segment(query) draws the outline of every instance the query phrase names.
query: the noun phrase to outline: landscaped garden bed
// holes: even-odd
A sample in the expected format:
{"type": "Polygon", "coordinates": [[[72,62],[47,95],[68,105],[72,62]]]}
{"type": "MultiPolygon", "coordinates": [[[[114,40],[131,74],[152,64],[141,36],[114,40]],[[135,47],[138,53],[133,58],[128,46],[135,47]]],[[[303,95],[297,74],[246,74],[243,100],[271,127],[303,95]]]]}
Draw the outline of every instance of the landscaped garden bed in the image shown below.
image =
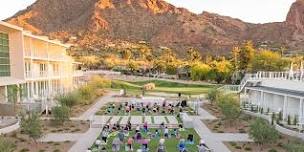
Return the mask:
{"type": "Polygon", "coordinates": [[[239,118],[234,121],[232,122],[234,123],[227,122],[221,118],[219,118],[215,120],[204,120],[202,121],[206,124],[208,128],[214,132],[221,133],[248,133],[249,129],[249,125],[256,119],[253,117],[245,114],[241,114],[239,118]]]}
{"type": "Polygon", "coordinates": [[[82,133],[86,132],[89,128],[90,127],[89,122],[85,121],[67,121],[62,124],[58,125],[55,125],[54,122],[46,120],[47,121],[42,121],[42,126],[43,134],[52,133],[82,133]]]}
{"type": "MultiPolygon", "coordinates": [[[[69,150],[72,146],[75,143],[73,142],[68,141],[62,142],[48,142],[46,143],[36,142],[31,138],[28,135],[22,134],[19,130],[5,135],[3,135],[2,139],[9,143],[12,148],[14,152],[65,152],[69,150]]],[[[9,146],[10,145],[7,145],[5,146],[9,146]]]]}
{"type": "Polygon", "coordinates": [[[294,138],[289,136],[284,135],[280,135],[279,139],[275,143],[269,144],[260,145],[256,143],[252,142],[225,142],[225,144],[231,151],[236,152],[244,152],[248,151],[255,152],[302,152],[304,149],[304,143],[299,142],[299,139],[294,138]],[[294,146],[294,144],[299,146],[302,145],[302,149],[298,148],[300,149],[295,148],[298,146],[294,146]]]}

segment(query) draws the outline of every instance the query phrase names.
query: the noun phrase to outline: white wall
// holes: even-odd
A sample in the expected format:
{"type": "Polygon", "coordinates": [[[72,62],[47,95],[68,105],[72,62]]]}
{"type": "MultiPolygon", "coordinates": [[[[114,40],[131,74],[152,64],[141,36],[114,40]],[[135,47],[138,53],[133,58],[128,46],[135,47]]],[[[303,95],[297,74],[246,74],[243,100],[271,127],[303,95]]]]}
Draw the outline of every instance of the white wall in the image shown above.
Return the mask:
{"type": "Polygon", "coordinates": [[[287,80],[275,79],[265,79],[267,80],[263,80],[261,85],[267,87],[271,87],[275,88],[284,89],[300,91],[304,91],[304,82],[296,81],[287,80]]]}

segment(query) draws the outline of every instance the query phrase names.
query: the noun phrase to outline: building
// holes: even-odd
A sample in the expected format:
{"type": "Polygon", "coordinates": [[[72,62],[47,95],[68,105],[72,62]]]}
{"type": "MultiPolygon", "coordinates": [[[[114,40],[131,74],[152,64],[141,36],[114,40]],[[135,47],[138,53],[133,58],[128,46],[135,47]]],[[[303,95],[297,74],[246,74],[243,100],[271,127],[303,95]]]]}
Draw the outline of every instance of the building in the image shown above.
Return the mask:
{"type": "Polygon", "coordinates": [[[296,71],[291,71],[284,72],[259,72],[255,74],[247,74],[238,89],[233,89],[236,90],[242,91],[241,98],[241,102],[250,106],[248,107],[256,107],[253,109],[258,109],[262,110],[264,114],[269,113],[282,113],[283,122],[287,123],[288,116],[292,121],[296,118],[298,122],[297,125],[304,126],[304,70],[296,71]]]}
{"type": "Polygon", "coordinates": [[[50,104],[56,95],[65,93],[70,91],[77,87],[83,74],[78,70],[79,64],[75,62],[70,56],[68,56],[66,51],[69,47],[69,45],[64,44],[56,40],[51,40],[46,37],[36,36],[26,31],[19,27],[0,21],[0,103],[8,103],[17,102],[23,104],[29,104],[39,103],[43,108],[50,104]]]}

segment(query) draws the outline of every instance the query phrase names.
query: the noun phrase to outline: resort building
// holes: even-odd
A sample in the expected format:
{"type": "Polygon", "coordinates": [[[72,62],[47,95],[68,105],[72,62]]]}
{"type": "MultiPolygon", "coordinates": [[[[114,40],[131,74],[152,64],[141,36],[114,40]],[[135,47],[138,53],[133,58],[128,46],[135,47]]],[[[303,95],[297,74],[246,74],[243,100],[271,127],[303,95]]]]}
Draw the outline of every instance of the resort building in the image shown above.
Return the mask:
{"type": "Polygon", "coordinates": [[[75,62],[70,56],[68,56],[66,51],[69,47],[69,45],[64,44],[56,40],[51,40],[46,37],[36,36],[26,31],[19,27],[0,21],[0,103],[10,103],[15,102],[23,104],[32,103],[39,103],[44,108],[53,101],[53,99],[56,95],[65,93],[71,91],[79,85],[80,79],[83,75],[79,69],[78,71],[79,63],[75,62]]]}
{"type": "Polygon", "coordinates": [[[287,123],[288,118],[292,123],[296,119],[297,124],[292,124],[303,127],[304,121],[304,71],[302,67],[300,71],[295,71],[291,70],[286,72],[259,72],[255,74],[247,74],[241,83],[236,90],[241,91],[241,101],[243,105],[247,105],[247,108],[250,110],[260,111],[260,113],[268,114],[268,115],[273,113],[278,114],[280,113],[283,120],[283,123],[287,123]]]}

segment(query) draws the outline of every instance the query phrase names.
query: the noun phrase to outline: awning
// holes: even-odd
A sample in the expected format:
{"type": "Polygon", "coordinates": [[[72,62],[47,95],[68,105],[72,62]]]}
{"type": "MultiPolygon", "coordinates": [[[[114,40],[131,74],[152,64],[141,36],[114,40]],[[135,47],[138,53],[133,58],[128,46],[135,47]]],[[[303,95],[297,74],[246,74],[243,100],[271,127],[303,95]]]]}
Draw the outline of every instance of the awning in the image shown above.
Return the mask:
{"type": "Polygon", "coordinates": [[[11,77],[0,77],[0,86],[3,86],[12,85],[25,83],[25,80],[15,78],[11,77]]]}

